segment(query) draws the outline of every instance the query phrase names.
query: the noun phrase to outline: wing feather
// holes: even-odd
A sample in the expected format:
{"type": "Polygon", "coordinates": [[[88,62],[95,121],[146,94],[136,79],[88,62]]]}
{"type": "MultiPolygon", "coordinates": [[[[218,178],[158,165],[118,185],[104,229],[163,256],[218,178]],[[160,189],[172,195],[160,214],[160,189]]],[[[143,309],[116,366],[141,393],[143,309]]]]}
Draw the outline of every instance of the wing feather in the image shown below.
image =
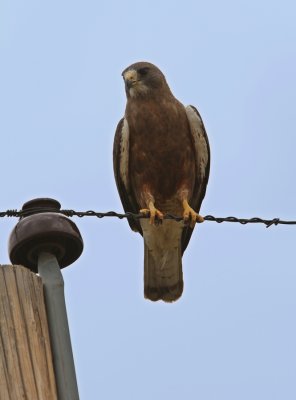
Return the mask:
{"type": "MultiPolygon", "coordinates": [[[[206,192],[210,169],[210,149],[207,134],[202,119],[197,109],[190,105],[185,108],[191,131],[193,148],[195,153],[195,157],[196,179],[192,198],[190,202],[191,207],[197,212],[199,212],[202,202],[206,192]]],[[[189,226],[184,228],[182,235],[182,254],[183,254],[188,244],[193,231],[189,226]]]]}
{"type": "MultiPolygon", "coordinates": [[[[117,126],[115,135],[114,139],[113,154],[113,166],[116,184],[124,210],[127,212],[138,213],[139,207],[133,195],[132,191],[130,187],[129,178],[129,129],[127,121],[125,118],[122,118],[117,126]]],[[[128,218],[128,222],[132,230],[133,230],[142,234],[142,230],[139,222],[132,218],[128,218]]]]}

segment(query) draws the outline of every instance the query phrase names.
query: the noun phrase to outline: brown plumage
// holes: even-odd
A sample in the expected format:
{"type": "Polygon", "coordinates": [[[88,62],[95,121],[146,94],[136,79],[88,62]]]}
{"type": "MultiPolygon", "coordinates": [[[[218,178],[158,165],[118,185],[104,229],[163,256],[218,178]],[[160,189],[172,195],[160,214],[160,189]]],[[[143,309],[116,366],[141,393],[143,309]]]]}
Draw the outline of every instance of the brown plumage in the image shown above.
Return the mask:
{"type": "Polygon", "coordinates": [[[189,242],[196,220],[201,222],[202,218],[198,214],[205,193],[208,180],[210,163],[210,151],[206,132],[201,118],[197,110],[191,106],[185,107],[173,96],[161,71],[151,63],[139,62],[132,65],[123,71],[127,97],[125,116],[118,124],[114,142],[114,170],[117,186],[125,211],[149,214],[151,219],[129,220],[131,228],[143,235],[145,248],[144,265],[144,293],[146,298],[155,301],[160,299],[170,302],[179,298],[183,290],[183,282],[181,257],[189,242]],[[184,216],[184,221],[179,222],[162,219],[165,213],[184,216]]]}

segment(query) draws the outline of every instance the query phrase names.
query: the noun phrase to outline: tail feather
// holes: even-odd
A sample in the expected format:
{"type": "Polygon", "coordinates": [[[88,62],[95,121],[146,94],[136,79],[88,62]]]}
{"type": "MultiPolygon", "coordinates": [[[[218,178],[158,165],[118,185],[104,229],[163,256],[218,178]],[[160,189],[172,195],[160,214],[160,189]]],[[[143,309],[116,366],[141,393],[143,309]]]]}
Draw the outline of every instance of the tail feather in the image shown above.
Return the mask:
{"type": "Polygon", "coordinates": [[[149,220],[141,220],[144,240],[144,293],[145,297],[153,301],[162,300],[166,302],[171,302],[176,300],[182,295],[183,289],[183,285],[181,240],[183,225],[175,221],[165,220],[162,225],[156,227],[149,224],[149,220]]]}

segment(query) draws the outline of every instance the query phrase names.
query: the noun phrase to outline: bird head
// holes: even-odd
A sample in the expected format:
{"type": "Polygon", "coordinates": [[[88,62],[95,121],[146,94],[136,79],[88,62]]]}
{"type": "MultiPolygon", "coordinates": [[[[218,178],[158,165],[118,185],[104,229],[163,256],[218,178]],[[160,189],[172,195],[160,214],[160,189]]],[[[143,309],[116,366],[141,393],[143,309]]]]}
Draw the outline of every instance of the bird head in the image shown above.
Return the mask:
{"type": "Polygon", "coordinates": [[[165,93],[171,93],[164,76],[162,72],[154,65],[148,62],[138,62],[131,65],[125,69],[122,73],[123,79],[124,79],[127,98],[158,96],[165,93]]]}

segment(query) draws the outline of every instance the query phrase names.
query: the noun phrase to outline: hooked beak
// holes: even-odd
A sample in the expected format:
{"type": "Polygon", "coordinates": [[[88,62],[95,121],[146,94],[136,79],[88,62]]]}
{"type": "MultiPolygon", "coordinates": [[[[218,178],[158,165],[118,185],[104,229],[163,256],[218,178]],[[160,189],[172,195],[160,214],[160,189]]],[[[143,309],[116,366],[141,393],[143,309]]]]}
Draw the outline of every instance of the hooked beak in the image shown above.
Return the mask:
{"type": "Polygon", "coordinates": [[[129,89],[136,84],[138,79],[137,78],[137,71],[135,70],[129,70],[125,72],[123,76],[125,83],[126,88],[129,89]]]}
{"type": "Polygon", "coordinates": [[[129,80],[125,80],[125,85],[127,89],[129,89],[137,82],[135,81],[129,80]]]}

